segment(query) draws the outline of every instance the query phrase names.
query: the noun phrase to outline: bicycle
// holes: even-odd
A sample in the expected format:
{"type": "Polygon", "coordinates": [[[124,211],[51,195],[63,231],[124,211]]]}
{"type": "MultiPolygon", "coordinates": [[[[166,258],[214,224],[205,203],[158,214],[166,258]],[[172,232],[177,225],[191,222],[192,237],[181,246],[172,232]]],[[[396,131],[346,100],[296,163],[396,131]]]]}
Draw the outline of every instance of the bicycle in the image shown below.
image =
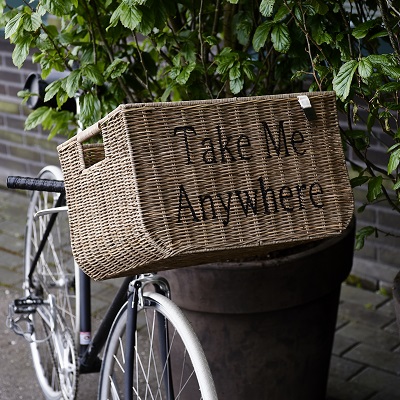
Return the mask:
{"type": "Polygon", "coordinates": [[[95,372],[100,372],[98,399],[158,399],[194,399],[195,393],[205,400],[217,398],[214,384],[208,364],[199,341],[184,314],[170,299],[170,290],[167,280],[155,274],[138,275],[125,278],[93,338],[91,332],[90,278],[81,271],[74,261],[70,247],[68,232],[68,208],[66,204],[62,172],[58,167],[50,166],[43,168],[37,178],[9,177],[8,188],[32,190],[26,225],[23,287],[24,296],[10,304],[7,324],[15,333],[24,337],[30,344],[33,362],[38,381],[46,399],[74,399],[77,395],[79,374],[95,372]],[[103,360],[99,356],[104,347],[103,360]]]}

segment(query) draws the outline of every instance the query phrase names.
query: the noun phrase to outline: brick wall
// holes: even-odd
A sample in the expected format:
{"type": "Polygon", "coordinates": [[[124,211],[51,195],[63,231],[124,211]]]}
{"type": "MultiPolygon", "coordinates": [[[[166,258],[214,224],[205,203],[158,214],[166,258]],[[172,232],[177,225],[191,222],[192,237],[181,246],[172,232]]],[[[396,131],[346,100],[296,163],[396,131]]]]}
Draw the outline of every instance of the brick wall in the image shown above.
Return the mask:
{"type": "MultiPolygon", "coordinates": [[[[369,225],[375,226],[384,231],[394,233],[397,237],[379,234],[378,238],[372,237],[368,238],[365,242],[364,248],[356,253],[352,273],[355,278],[355,282],[371,290],[380,290],[384,293],[390,293],[394,277],[399,272],[400,262],[400,214],[394,211],[388,206],[382,204],[367,208],[363,213],[357,213],[357,228],[369,225]]],[[[356,207],[361,206],[364,202],[366,192],[362,190],[355,190],[356,207]]]]}
{"type": "MultiPolygon", "coordinates": [[[[373,290],[380,290],[391,293],[393,279],[399,270],[400,264],[400,213],[391,209],[391,207],[383,201],[373,206],[367,206],[361,214],[356,212],[357,220],[357,227],[359,228],[370,225],[375,226],[382,231],[389,232],[396,236],[388,236],[382,233],[379,234],[378,238],[371,237],[366,240],[364,247],[361,251],[357,251],[352,272],[356,278],[355,282],[373,290]]],[[[380,126],[376,125],[374,129],[376,137],[372,137],[368,149],[368,159],[383,169],[386,170],[389,157],[387,153],[387,148],[393,144],[388,135],[384,134],[380,126]]],[[[367,186],[354,189],[356,204],[356,210],[366,203],[367,186]]],[[[362,120],[367,121],[367,115],[361,115],[361,120],[353,126],[354,129],[365,130],[366,127],[362,120]]],[[[357,162],[357,158],[353,153],[352,149],[349,149],[349,157],[357,162]]],[[[364,109],[361,106],[359,110],[364,109]]]]}
{"type": "Polygon", "coordinates": [[[0,154],[0,182],[3,186],[7,176],[11,174],[18,174],[30,176],[35,176],[43,166],[49,164],[58,164],[58,159],[55,150],[57,145],[62,139],[51,141],[47,141],[47,134],[39,130],[24,131],[24,121],[29,112],[26,107],[21,105],[21,100],[17,95],[18,91],[22,89],[26,79],[30,73],[37,71],[37,66],[32,64],[29,59],[21,69],[16,68],[12,62],[11,56],[12,50],[12,46],[2,39],[0,39],[0,154]]]}
{"type": "MultiPolygon", "coordinates": [[[[15,174],[34,176],[45,164],[58,164],[58,159],[56,153],[56,145],[66,139],[60,138],[48,142],[46,134],[39,130],[33,131],[23,131],[24,121],[29,111],[21,105],[21,101],[17,96],[17,92],[21,90],[27,77],[31,72],[36,71],[36,66],[28,61],[23,68],[19,70],[12,64],[11,55],[12,47],[6,42],[0,39],[0,179],[0,186],[4,185],[6,175],[15,174]]],[[[390,290],[391,283],[400,266],[399,257],[400,259],[399,238],[381,236],[377,239],[368,239],[364,249],[356,254],[353,271],[355,281],[373,290],[386,289],[390,290]]],[[[400,235],[400,215],[383,204],[366,209],[364,213],[358,215],[358,223],[359,227],[371,224],[377,225],[381,229],[389,229],[400,235]]],[[[384,158],[385,151],[381,144],[377,142],[372,145],[377,158],[384,158]]],[[[365,192],[361,189],[356,191],[357,208],[364,202],[365,192]]]]}

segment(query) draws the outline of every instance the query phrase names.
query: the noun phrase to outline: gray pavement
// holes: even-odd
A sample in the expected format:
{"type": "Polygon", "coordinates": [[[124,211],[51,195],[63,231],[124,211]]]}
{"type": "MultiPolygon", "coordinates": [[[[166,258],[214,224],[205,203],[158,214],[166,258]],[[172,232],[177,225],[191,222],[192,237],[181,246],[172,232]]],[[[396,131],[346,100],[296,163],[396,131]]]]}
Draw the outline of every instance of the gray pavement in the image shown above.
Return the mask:
{"type": "MultiPolygon", "coordinates": [[[[332,356],[327,400],[400,400],[400,338],[398,333],[391,299],[386,296],[343,284],[335,340],[332,356]]],[[[30,358],[29,346],[23,338],[17,336],[8,330],[5,324],[8,304],[11,300],[21,295],[22,256],[25,216],[28,200],[27,196],[0,188],[0,400],[37,400],[43,398],[36,382],[30,358]]],[[[95,322],[99,319],[107,305],[105,293],[112,294],[119,282],[108,281],[94,284],[94,293],[95,322]]],[[[96,397],[97,375],[81,376],[78,399],[90,400],[96,397]]]]}

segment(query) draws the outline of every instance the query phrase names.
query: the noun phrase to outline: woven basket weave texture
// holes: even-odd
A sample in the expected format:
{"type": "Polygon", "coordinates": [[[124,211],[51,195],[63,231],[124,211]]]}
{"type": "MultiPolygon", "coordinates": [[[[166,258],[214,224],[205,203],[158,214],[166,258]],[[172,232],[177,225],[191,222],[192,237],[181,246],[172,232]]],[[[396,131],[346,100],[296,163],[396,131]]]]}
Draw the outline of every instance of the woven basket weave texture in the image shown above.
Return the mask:
{"type": "Polygon", "coordinates": [[[336,235],[344,231],[352,216],[354,208],[338,125],[334,92],[307,93],[317,118],[309,121],[298,101],[298,94],[172,103],[124,104],[94,126],[59,146],[59,156],[64,175],[69,211],[72,245],[75,258],[82,269],[95,280],[112,277],[253,256],[269,250],[336,235]],[[103,143],[95,144],[86,143],[100,133],[103,143]]]}

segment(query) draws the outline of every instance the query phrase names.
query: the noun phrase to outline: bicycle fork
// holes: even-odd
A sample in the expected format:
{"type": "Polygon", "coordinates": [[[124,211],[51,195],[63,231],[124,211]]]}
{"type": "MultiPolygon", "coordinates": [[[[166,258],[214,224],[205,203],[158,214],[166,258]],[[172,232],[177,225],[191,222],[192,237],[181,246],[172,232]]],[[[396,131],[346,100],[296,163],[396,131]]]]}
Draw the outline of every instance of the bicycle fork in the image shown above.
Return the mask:
{"type": "MultiPolygon", "coordinates": [[[[127,312],[126,343],[126,360],[124,378],[124,390],[125,400],[133,400],[133,381],[135,361],[135,357],[136,337],[135,333],[137,329],[137,318],[138,308],[146,308],[145,299],[143,295],[143,290],[146,285],[152,284],[157,292],[162,294],[170,299],[170,290],[168,282],[164,279],[155,275],[150,274],[148,275],[143,275],[131,282],[129,288],[129,296],[127,312]]],[[[157,313],[157,321],[159,338],[160,356],[163,363],[166,367],[163,376],[163,382],[169,400],[175,399],[172,381],[171,364],[170,354],[168,350],[169,336],[166,318],[157,313]]]]}

